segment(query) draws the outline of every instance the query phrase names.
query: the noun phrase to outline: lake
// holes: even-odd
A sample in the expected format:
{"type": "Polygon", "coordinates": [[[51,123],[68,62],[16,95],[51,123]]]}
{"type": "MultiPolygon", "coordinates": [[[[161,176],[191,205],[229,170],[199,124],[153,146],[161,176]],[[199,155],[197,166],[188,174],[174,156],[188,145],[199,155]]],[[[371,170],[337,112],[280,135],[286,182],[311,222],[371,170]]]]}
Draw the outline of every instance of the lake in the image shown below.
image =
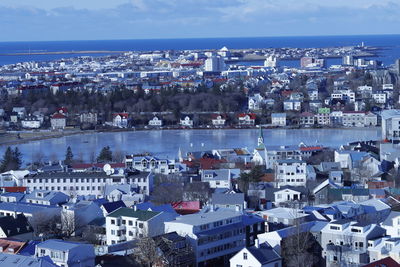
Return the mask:
{"type": "MultiPolygon", "coordinates": [[[[258,129],[212,129],[208,130],[161,130],[124,132],[92,133],[70,136],[54,139],[49,139],[17,145],[23,154],[24,163],[30,162],[37,152],[43,153],[46,159],[64,159],[67,146],[71,146],[75,158],[82,158],[87,162],[93,153],[98,154],[102,147],[106,146],[110,146],[113,151],[121,151],[128,154],[133,154],[145,152],[149,152],[160,157],[177,158],[179,147],[184,154],[189,151],[210,150],[216,148],[235,148],[246,147],[251,151],[257,146],[258,129]]],[[[308,145],[312,145],[317,143],[326,146],[335,147],[355,141],[362,140],[376,140],[380,139],[380,128],[362,128],[358,129],[263,129],[264,137],[266,145],[296,145],[302,142],[308,145]]],[[[0,153],[3,154],[6,147],[0,145],[0,153]]]]}

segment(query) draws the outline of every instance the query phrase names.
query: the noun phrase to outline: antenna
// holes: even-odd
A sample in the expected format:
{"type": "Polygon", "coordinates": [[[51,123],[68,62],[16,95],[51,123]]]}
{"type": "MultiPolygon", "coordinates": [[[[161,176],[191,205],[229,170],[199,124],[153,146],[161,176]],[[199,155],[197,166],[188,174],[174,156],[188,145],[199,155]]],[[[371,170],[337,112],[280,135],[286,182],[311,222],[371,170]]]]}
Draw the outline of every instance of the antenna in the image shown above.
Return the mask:
{"type": "Polygon", "coordinates": [[[112,169],[110,164],[105,164],[103,167],[103,171],[107,173],[108,175],[112,169]]]}

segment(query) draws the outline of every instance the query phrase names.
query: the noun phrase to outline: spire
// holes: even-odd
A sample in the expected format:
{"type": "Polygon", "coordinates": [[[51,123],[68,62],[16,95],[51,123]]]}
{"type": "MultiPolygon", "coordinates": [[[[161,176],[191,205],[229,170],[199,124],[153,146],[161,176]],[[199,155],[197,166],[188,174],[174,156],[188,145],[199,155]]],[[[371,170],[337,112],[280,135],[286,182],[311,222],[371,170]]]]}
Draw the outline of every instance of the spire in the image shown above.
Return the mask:
{"type": "Polygon", "coordinates": [[[264,142],[263,131],[261,125],[260,126],[260,130],[258,138],[257,147],[258,150],[263,150],[265,147],[264,142]]]}
{"type": "Polygon", "coordinates": [[[178,159],[180,163],[183,162],[182,152],[180,147],[179,146],[178,155],[178,159]]]}

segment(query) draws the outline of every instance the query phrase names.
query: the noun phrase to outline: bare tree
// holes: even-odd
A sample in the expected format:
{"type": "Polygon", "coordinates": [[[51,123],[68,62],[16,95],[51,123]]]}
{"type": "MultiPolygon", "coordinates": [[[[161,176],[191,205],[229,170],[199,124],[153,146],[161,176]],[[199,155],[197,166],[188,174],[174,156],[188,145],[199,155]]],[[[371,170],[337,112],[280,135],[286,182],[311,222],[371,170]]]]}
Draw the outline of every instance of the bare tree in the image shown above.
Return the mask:
{"type": "Polygon", "coordinates": [[[166,184],[161,184],[156,187],[153,191],[152,197],[152,201],[157,204],[164,204],[181,201],[183,197],[183,188],[182,184],[178,183],[164,183],[166,184]]]}
{"type": "Polygon", "coordinates": [[[112,157],[113,162],[117,162],[119,163],[123,162],[124,159],[126,154],[124,151],[120,150],[117,150],[113,152],[112,157]]]}
{"type": "Polygon", "coordinates": [[[194,182],[186,185],[184,189],[184,200],[189,201],[200,201],[202,205],[203,204],[204,204],[210,199],[211,195],[211,190],[208,182],[194,182]]]}
{"type": "Polygon", "coordinates": [[[45,239],[53,237],[58,237],[61,235],[61,231],[60,227],[61,223],[61,219],[60,215],[48,214],[44,212],[40,212],[42,213],[37,213],[33,216],[29,218],[29,222],[33,229],[36,236],[45,239]]]}
{"type": "Polygon", "coordinates": [[[65,210],[67,211],[62,211],[61,216],[61,227],[63,235],[68,238],[75,235],[79,234],[83,229],[85,225],[81,216],[80,216],[74,212],[69,210],[65,210]]]}
{"type": "Polygon", "coordinates": [[[137,243],[136,243],[134,256],[137,261],[144,266],[152,267],[150,266],[152,266],[161,260],[157,245],[154,239],[153,238],[148,236],[147,232],[143,232],[144,237],[140,238],[137,243]]]}

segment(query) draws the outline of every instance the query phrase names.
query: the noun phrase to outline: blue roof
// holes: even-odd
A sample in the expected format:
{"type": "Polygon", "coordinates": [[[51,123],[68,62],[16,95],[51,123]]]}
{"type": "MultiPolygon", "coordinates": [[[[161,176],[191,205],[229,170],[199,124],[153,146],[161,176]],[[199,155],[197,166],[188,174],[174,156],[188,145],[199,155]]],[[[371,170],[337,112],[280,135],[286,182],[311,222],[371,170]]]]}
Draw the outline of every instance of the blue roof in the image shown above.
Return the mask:
{"type": "Polygon", "coordinates": [[[68,250],[84,245],[89,245],[75,242],[71,242],[62,240],[58,240],[54,239],[55,240],[47,240],[41,243],[37,244],[37,247],[63,251],[68,250]]]}
{"type": "Polygon", "coordinates": [[[0,210],[4,210],[22,213],[30,213],[39,212],[48,209],[61,209],[61,208],[53,206],[44,205],[28,203],[11,203],[4,202],[0,203],[0,210]]]}
{"type": "Polygon", "coordinates": [[[35,255],[35,251],[36,245],[40,243],[40,241],[36,241],[30,240],[32,241],[27,242],[25,246],[20,250],[18,254],[27,256],[31,256],[35,255]]]}
{"type": "Polygon", "coordinates": [[[125,203],[122,201],[120,200],[118,201],[105,203],[101,205],[105,208],[104,209],[109,213],[112,212],[117,209],[121,207],[126,207],[125,203]]]}

